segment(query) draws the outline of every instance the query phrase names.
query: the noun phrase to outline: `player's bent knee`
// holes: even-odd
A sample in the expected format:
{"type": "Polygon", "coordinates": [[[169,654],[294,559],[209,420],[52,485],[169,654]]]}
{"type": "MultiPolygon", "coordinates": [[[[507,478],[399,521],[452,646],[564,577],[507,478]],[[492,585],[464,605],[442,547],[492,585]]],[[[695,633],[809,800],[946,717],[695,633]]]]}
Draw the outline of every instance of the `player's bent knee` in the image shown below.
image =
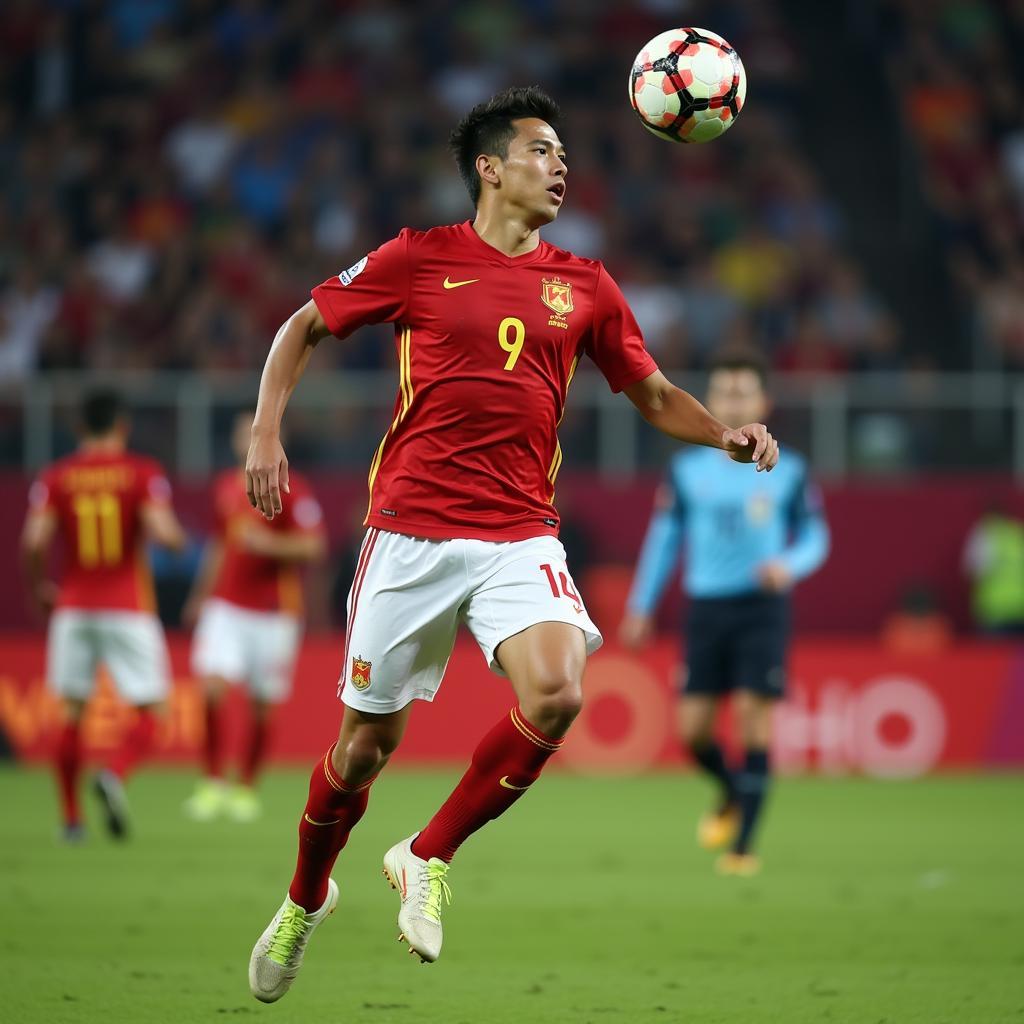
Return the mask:
{"type": "Polygon", "coordinates": [[[367,781],[380,772],[398,744],[389,733],[363,727],[336,745],[333,760],[334,767],[339,776],[346,785],[358,785],[367,781]]]}
{"type": "Polygon", "coordinates": [[[548,678],[545,682],[532,688],[520,701],[523,712],[528,720],[537,728],[549,735],[557,736],[567,731],[581,710],[583,702],[582,687],[577,679],[562,678],[548,678]]]}

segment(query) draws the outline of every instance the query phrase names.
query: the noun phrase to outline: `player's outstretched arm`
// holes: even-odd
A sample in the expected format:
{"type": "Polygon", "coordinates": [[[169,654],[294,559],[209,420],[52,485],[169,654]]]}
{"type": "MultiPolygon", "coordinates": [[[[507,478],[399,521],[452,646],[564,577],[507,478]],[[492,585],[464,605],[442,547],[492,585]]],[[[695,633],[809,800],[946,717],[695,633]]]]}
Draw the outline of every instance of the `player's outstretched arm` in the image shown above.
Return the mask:
{"type": "Polygon", "coordinates": [[[290,563],[310,563],[322,559],[326,553],[326,537],[323,531],[294,530],[279,533],[255,523],[252,529],[246,531],[242,537],[242,545],[252,553],[290,563]]]}
{"type": "Polygon", "coordinates": [[[770,471],[778,462],[778,444],[763,424],[749,424],[732,430],[711,415],[703,405],[689,394],[671,383],[659,370],[623,390],[647,422],[662,432],[683,442],[719,448],[727,452],[734,461],[756,464],[758,471],[770,471]]]}
{"type": "Polygon", "coordinates": [[[35,510],[30,512],[25,522],[21,539],[21,551],[25,574],[33,606],[40,613],[45,615],[52,609],[56,595],[56,585],[46,577],[46,565],[51,547],[57,531],[58,524],[56,515],[48,511],[35,510]]]}
{"type": "Polygon", "coordinates": [[[330,332],[315,303],[311,300],[287,320],[278,331],[267,358],[262,375],[250,447],[245,467],[247,492],[250,503],[269,520],[282,511],[281,490],[288,492],[288,474],[287,459],[280,441],[280,427],[284,411],[291,394],[302,375],[315,346],[330,332]]]}
{"type": "Polygon", "coordinates": [[[162,502],[148,502],[142,505],[140,513],[145,532],[149,539],[160,546],[177,553],[184,551],[188,542],[187,535],[170,504],[162,502]]]}

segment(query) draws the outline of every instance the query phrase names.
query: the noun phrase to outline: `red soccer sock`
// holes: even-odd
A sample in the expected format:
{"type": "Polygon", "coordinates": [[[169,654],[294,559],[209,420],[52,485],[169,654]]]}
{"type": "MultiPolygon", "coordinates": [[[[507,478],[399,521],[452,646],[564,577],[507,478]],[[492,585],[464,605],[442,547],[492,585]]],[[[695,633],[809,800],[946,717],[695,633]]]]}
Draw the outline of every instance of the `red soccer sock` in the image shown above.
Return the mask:
{"type": "Polygon", "coordinates": [[[203,751],[203,763],[206,776],[212,779],[221,779],[223,774],[223,734],[220,711],[220,702],[207,698],[204,707],[205,733],[203,751]]]}
{"type": "Polygon", "coordinates": [[[136,720],[124,736],[120,746],[111,759],[108,768],[124,782],[150,750],[156,730],[156,718],[149,709],[138,709],[136,720]]]}
{"type": "Polygon", "coordinates": [[[264,760],[270,733],[270,722],[266,716],[258,716],[254,714],[251,718],[240,770],[240,782],[246,786],[253,786],[264,760]]]}
{"type": "Polygon", "coordinates": [[[289,897],[308,912],[315,912],[325,903],[328,890],[328,879],[338,855],[345,845],[351,831],[365,812],[373,779],[355,788],[346,786],[337,776],[331,764],[334,745],[316,766],[311,775],[308,798],[303,816],[299,824],[299,843],[296,870],[289,889],[289,897]]]}
{"type": "Polygon", "coordinates": [[[489,821],[503,814],[539,776],[546,762],[562,745],[563,741],[549,738],[527,722],[517,704],[481,741],[474,753],[470,767],[448,799],[413,843],[412,851],[424,860],[436,857],[449,863],[464,840],[489,821]]]}
{"type": "Polygon", "coordinates": [[[81,820],[78,798],[78,783],[81,771],[80,722],[67,720],[61,728],[55,753],[55,764],[59,785],[64,821],[66,825],[78,825],[81,820]]]}

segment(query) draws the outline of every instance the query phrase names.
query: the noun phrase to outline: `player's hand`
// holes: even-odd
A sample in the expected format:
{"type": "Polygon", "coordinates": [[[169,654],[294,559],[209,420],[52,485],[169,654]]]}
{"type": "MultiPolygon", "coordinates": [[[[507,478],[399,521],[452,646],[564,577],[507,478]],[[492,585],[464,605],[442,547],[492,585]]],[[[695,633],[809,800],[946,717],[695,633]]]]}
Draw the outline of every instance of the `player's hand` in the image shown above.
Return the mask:
{"type": "Polygon", "coordinates": [[[45,579],[39,581],[31,590],[30,594],[33,608],[37,614],[45,618],[51,613],[56,604],[59,588],[55,582],[45,579]]]}
{"type": "Polygon", "coordinates": [[[757,471],[771,471],[777,463],[779,455],[778,444],[763,424],[749,424],[736,429],[725,431],[722,436],[723,448],[735,462],[756,464],[757,471]]]}
{"type": "Polygon", "coordinates": [[[779,594],[787,592],[793,584],[793,579],[790,570],[782,563],[778,561],[771,561],[762,564],[758,569],[758,578],[763,590],[770,593],[779,594]]]}
{"type": "Polygon", "coordinates": [[[627,613],[620,624],[619,633],[620,643],[626,648],[635,650],[647,645],[653,636],[654,628],[654,621],[653,616],[637,613],[627,613]]]}
{"type": "Polygon", "coordinates": [[[288,478],[288,461],[277,434],[258,434],[254,432],[247,457],[245,470],[247,494],[251,505],[270,520],[282,511],[281,492],[289,493],[288,478]]]}

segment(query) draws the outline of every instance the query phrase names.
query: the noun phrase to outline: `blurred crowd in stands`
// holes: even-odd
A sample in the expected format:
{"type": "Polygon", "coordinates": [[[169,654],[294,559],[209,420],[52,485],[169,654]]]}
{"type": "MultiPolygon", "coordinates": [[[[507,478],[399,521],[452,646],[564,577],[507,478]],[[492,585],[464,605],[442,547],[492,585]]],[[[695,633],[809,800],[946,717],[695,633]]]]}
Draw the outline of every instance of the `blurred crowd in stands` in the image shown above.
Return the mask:
{"type": "MultiPolygon", "coordinates": [[[[825,190],[798,132],[803,64],[774,1],[424,0],[414,5],[393,0],[5,0],[0,18],[0,382],[20,382],[37,370],[72,368],[258,369],[278,325],[308,297],[308,290],[408,224],[417,227],[467,218],[473,211],[444,146],[451,126],[469,106],[510,83],[539,83],[561,101],[570,166],[569,202],[545,238],[607,263],[630,300],[659,362],[668,370],[700,368],[713,347],[756,345],[781,369],[821,373],[901,367],[904,360],[897,322],[844,245],[840,205],[825,190]],[[641,43],[681,19],[719,31],[739,49],[753,85],[739,128],[712,145],[681,147],[656,140],[642,130],[626,102],[626,74],[641,43]]],[[[1002,350],[1024,359],[1019,213],[1024,203],[1024,136],[1006,48],[994,46],[983,3],[906,4],[909,104],[933,167],[931,192],[948,225],[959,280],[978,295],[982,319],[1002,350]],[[943,32],[952,31],[965,69],[979,60],[987,73],[970,78],[949,68],[943,32]],[[921,13],[930,7],[966,11],[958,25],[921,13]],[[947,117],[951,93],[978,117],[947,117]]],[[[317,356],[323,366],[374,368],[392,365],[391,330],[370,330],[317,356]]]]}
{"type": "Polygon", "coordinates": [[[949,270],[967,309],[974,340],[974,362],[977,369],[1024,369],[1024,58],[1024,4],[1019,0],[888,0],[885,38],[892,46],[890,73],[896,92],[902,96],[906,117],[920,156],[927,198],[938,224],[949,270]]]}

